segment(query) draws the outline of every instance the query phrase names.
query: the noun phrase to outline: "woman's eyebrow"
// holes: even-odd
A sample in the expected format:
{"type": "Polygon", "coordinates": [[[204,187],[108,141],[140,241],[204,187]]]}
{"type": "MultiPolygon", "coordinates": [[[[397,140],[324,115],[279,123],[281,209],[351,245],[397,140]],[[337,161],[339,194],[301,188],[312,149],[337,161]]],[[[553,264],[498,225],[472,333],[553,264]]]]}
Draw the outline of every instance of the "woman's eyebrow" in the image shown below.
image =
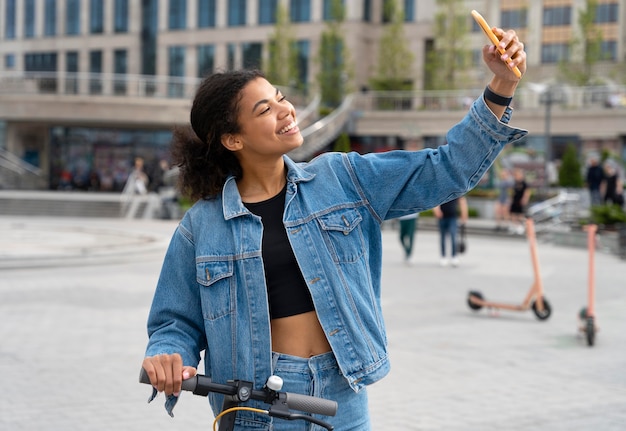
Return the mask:
{"type": "MultiPolygon", "coordinates": [[[[257,108],[260,105],[265,104],[269,102],[269,99],[262,99],[255,103],[252,110],[253,114],[254,112],[257,108]]],[[[278,95],[279,93],[279,91],[277,87],[276,90],[275,88],[276,92],[275,94],[278,95]]]]}

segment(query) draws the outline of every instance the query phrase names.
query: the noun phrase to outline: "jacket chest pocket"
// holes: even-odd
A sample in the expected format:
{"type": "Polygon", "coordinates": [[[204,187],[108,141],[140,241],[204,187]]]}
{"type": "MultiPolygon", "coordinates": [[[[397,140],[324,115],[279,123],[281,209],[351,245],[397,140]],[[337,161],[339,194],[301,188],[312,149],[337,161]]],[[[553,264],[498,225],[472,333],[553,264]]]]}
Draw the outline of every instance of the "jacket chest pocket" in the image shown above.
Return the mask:
{"type": "Polygon", "coordinates": [[[353,209],[344,209],[324,215],[318,218],[324,240],[335,261],[339,263],[350,263],[359,260],[363,254],[364,246],[362,233],[360,227],[362,217],[359,212],[353,209]]]}
{"type": "Polygon", "coordinates": [[[199,285],[203,311],[203,315],[206,320],[215,320],[229,315],[234,312],[235,304],[235,292],[233,272],[233,262],[229,260],[227,261],[196,262],[197,274],[197,282],[199,285]]]}

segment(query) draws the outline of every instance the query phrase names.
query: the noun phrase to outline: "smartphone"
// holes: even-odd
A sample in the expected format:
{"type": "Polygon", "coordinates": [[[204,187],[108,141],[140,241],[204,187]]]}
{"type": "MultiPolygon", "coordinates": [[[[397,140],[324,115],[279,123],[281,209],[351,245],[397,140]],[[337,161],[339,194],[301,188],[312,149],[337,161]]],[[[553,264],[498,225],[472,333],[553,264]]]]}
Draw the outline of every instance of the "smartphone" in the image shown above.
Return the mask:
{"type": "MultiPolygon", "coordinates": [[[[491,28],[481,14],[475,10],[471,10],[471,14],[474,19],[479,25],[490,40],[494,44],[496,48],[501,54],[505,54],[505,50],[499,47],[499,41],[498,37],[494,34],[491,28]]],[[[512,70],[517,77],[521,79],[521,73],[518,67],[516,65],[512,70]]],[[[506,63],[508,62],[504,61],[506,63]]]]}

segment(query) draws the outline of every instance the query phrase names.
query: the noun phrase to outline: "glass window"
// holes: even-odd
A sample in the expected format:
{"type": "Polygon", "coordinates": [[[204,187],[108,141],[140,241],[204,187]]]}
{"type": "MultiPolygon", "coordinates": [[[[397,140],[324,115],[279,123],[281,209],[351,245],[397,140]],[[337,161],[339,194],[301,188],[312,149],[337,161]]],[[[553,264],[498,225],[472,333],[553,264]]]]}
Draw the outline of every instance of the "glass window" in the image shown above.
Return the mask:
{"type": "Polygon", "coordinates": [[[242,26],[246,24],[246,0],[228,0],[228,26],[242,26]]]}
{"type": "Polygon", "coordinates": [[[613,40],[603,40],[601,43],[601,56],[602,60],[609,60],[613,61],[617,60],[617,41],[613,40]]]}
{"type": "Polygon", "coordinates": [[[311,19],[311,4],[310,0],[290,0],[290,22],[309,22],[311,19]]]}
{"type": "Polygon", "coordinates": [[[569,43],[554,43],[552,44],[542,44],[541,59],[542,63],[557,63],[561,61],[565,61],[569,60],[569,43]]]}
{"type": "Polygon", "coordinates": [[[619,5],[616,3],[606,3],[604,4],[599,4],[596,6],[596,10],[595,23],[607,23],[618,22],[618,17],[619,5]]]}
{"type": "Polygon", "coordinates": [[[71,35],[76,35],[80,34],[80,0],[67,0],[66,5],[66,34],[71,35]]]}
{"type": "Polygon", "coordinates": [[[323,20],[325,21],[329,21],[338,18],[334,16],[335,11],[333,9],[334,4],[338,1],[342,7],[342,11],[345,11],[345,0],[328,0],[323,0],[323,20]]]}
{"type": "MultiPolygon", "coordinates": [[[[142,0],[141,19],[141,73],[144,75],[156,75],[156,38],[158,22],[158,0],[142,0]]],[[[153,85],[145,91],[150,94],[153,93],[153,85]]]]}
{"type": "Polygon", "coordinates": [[[57,54],[53,52],[44,52],[42,53],[30,53],[24,55],[24,60],[25,70],[28,71],[57,72],[57,54]]]}
{"type": "Polygon", "coordinates": [[[24,34],[25,38],[31,38],[35,37],[35,0],[25,0],[24,5],[24,34]]]}
{"type": "Polygon", "coordinates": [[[169,130],[114,129],[78,127],[53,127],[50,134],[51,162],[50,189],[86,189],[92,191],[122,191],[132,169],[134,156],[139,155],[144,158],[146,171],[151,172],[158,168],[157,162],[162,159],[169,160],[169,150],[172,134],[169,130]],[[96,176],[98,180],[95,185],[89,181],[89,174],[96,176]]]}
{"type": "Polygon", "coordinates": [[[545,7],[543,11],[543,26],[564,26],[571,25],[571,6],[562,6],[558,7],[545,7]]]}
{"type": "Polygon", "coordinates": [[[198,77],[203,77],[210,73],[214,71],[215,51],[214,45],[199,45],[197,51],[198,77]]]}
{"type": "Polygon", "coordinates": [[[415,0],[404,0],[404,13],[405,21],[407,22],[411,22],[415,20],[415,0]]]}
{"type": "Polygon", "coordinates": [[[247,69],[260,69],[262,62],[262,43],[245,43],[242,45],[243,53],[243,67],[247,69]]]}
{"type": "Polygon", "coordinates": [[[115,76],[113,86],[113,91],[115,95],[121,95],[126,94],[126,83],[127,63],[127,50],[123,49],[114,50],[114,72],[115,76]]]}
{"type": "Polygon", "coordinates": [[[518,9],[516,10],[508,10],[502,11],[501,16],[501,22],[500,27],[505,28],[527,28],[527,9],[518,9]]]}
{"type": "Polygon", "coordinates": [[[235,61],[236,49],[236,45],[230,42],[227,46],[227,66],[229,70],[231,70],[235,69],[235,61]]]}
{"type": "Polygon", "coordinates": [[[392,17],[391,16],[389,8],[390,8],[390,4],[389,6],[390,1],[394,1],[395,4],[395,0],[385,0],[383,1],[382,14],[381,21],[384,23],[388,23],[390,22],[392,17]]]}
{"type": "Polygon", "coordinates": [[[92,75],[89,82],[89,90],[90,94],[102,94],[102,82],[100,76],[102,72],[102,51],[98,50],[96,51],[90,51],[89,56],[89,71],[92,75]]]}
{"type": "Polygon", "coordinates": [[[76,75],[78,72],[79,63],[78,60],[78,52],[74,51],[66,52],[66,71],[68,74],[65,81],[65,92],[69,94],[78,94],[78,78],[76,75]]]}
{"type": "Polygon", "coordinates": [[[124,33],[128,32],[128,0],[115,0],[114,7],[114,33],[124,33]]]}
{"type": "Polygon", "coordinates": [[[363,13],[362,20],[365,22],[371,22],[371,0],[364,0],[363,3],[363,13]]]}
{"type": "Polygon", "coordinates": [[[297,63],[298,85],[300,87],[304,90],[306,90],[308,86],[308,72],[309,68],[310,48],[310,42],[307,40],[301,40],[297,42],[296,46],[297,52],[297,63]]]}
{"type": "Polygon", "coordinates": [[[184,97],[184,86],[185,66],[185,46],[170,46],[168,49],[168,74],[170,78],[168,85],[168,97],[184,97]]]}
{"type": "Polygon", "coordinates": [[[5,70],[6,69],[13,69],[15,66],[15,54],[5,54],[4,59],[5,70]]]}
{"type": "Polygon", "coordinates": [[[6,0],[5,7],[5,39],[15,39],[16,35],[16,0],[6,0]]]}
{"type": "Polygon", "coordinates": [[[45,0],[44,11],[44,36],[56,36],[56,0],[45,0]]]}
{"type": "Polygon", "coordinates": [[[104,23],[104,7],[103,0],[90,0],[90,33],[95,34],[99,34],[103,33],[104,23]]]}
{"type": "Polygon", "coordinates": [[[198,5],[198,12],[197,16],[198,20],[197,24],[198,28],[215,27],[216,23],[216,0],[199,0],[198,5]]]}
{"type": "Polygon", "coordinates": [[[183,29],[187,28],[186,27],[186,0],[169,0],[169,30],[183,29]]]}
{"type": "MultiPolygon", "coordinates": [[[[37,53],[29,53],[24,55],[24,69],[28,72],[57,72],[57,52],[39,52],[37,53]]],[[[53,76],[45,76],[45,74],[37,80],[38,91],[42,93],[56,93],[57,89],[57,79],[53,76]]]]}
{"type": "Polygon", "coordinates": [[[265,24],[272,24],[276,23],[277,5],[277,0],[259,0],[258,11],[258,23],[262,25],[265,24]]]}

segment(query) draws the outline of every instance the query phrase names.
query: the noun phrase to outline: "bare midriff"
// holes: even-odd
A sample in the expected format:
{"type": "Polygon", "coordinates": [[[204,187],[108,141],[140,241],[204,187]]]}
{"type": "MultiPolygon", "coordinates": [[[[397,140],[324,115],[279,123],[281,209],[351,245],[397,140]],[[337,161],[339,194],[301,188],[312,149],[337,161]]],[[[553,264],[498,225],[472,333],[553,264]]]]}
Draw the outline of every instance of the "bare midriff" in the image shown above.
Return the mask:
{"type": "Polygon", "coordinates": [[[331,351],[331,348],[319,322],[315,311],[282,318],[272,319],[271,326],[272,350],[276,352],[299,357],[307,358],[331,351]]]}

